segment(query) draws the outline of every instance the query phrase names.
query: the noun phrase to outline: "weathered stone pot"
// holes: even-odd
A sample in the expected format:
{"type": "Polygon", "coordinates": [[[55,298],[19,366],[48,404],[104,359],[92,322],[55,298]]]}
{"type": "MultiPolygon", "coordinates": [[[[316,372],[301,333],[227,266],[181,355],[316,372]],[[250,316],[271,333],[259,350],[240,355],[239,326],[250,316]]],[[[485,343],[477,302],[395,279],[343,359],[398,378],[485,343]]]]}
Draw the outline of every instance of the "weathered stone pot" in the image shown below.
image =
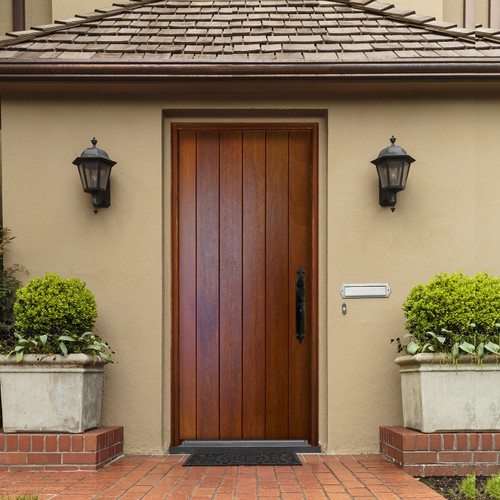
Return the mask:
{"type": "Polygon", "coordinates": [[[458,365],[452,364],[450,356],[424,353],[411,356],[400,356],[394,361],[400,366],[403,407],[404,426],[427,433],[442,431],[475,431],[500,430],[500,365],[495,356],[485,356],[482,367],[468,357],[460,357],[458,365]]]}
{"type": "Polygon", "coordinates": [[[71,354],[67,356],[56,355],[43,358],[39,355],[25,355],[21,362],[16,362],[15,356],[0,356],[0,387],[4,433],[23,432],[56,432],[79,433],[99,426],[101,410],[104,361],[82,354],[71,354]]]}

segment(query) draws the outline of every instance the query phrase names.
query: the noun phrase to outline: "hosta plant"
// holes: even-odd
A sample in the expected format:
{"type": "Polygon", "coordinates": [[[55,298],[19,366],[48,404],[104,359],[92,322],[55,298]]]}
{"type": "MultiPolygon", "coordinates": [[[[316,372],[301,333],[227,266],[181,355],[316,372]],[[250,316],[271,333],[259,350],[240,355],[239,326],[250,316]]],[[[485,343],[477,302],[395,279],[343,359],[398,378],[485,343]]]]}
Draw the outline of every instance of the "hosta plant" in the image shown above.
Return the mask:
{"type": "Polygon", "coordinates": [[[481,363],[485,355],[489,354],[500,357],[500,278],[492,277],[486,271],[471,278],[459,272],[451,274],[440,273],[426,285],[420,284],[411,290],[406,301],[403,305],[403,310],[407,319],[406,328],[409,332],[401,338],[409,340],[406,344],[400,338],[396,339],[399,351],[410,355],[427,352],[448,354],[455,363],[461,354],[469,355],[481,363]]]}
{"type": "Polygon", "coordinates": [[[40,355],[40,359],[47,356],[59,354],[64,356],[74,353],[90,355],[108,362],[113,362],[111,357],[105,352],[109,346],[97,335],[91,332],[97,313],[95,299],[93,293],[87,289],[85,283],[76,278],[67,279],[61,278],[56,274],[48,274],[40,278],[30,280],[27,285],[17,291],[18,301],[14,304],[15,322],[11,327],[0,330],[0,353],[7,355],[15,355],[20,362],[25,354],[40,355]]]}

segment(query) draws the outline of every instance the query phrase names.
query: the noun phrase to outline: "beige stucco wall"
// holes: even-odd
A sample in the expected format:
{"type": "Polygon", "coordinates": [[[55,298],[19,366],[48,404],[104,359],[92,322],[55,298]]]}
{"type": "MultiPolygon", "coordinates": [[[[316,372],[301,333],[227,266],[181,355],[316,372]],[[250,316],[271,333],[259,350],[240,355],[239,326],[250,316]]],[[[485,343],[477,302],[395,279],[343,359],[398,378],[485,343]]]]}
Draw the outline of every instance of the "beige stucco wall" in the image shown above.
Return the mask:
{"type": "MultiPolygon", "coordinates": [[[[33,26],[37,26],[51,23],[52,19],[52,5],[51,0],[25,0],[25,18],[26,28],[28,29],[33,26]]],[[[13,16],[12,0],[2,0],[0,3],[0,35],[13,30],[12,18],[13,16]]]]}
{"type": "Polygon", "coordinates": [[[25,0],[26,24],[26,28],[28,29],[33,26],[43,25],[51,23],[52,19],[52,4],[51,0],[25,0]]]}
{"type": "Polygon", "coordinates": [[[443,5],[443,20],[463,26],[464,24],[464,0],[444,0],[443,5]]]}
{"type": "Polygon", "coordinates": [[[107,367],[103,423],[125,425],[126,452],[162,452],[168,448],[170,432],[169,192],[168,120],[182,119],[186,109],[206,120],[217,115],[212,110],[230,109],[233,119],[257,119],[255,110],[266,109],[259,120],[292,119],[295,109],[299,119],[320,121],[320,439],[326,452],[377,452],[379,425],[401,424],[399,376],[393,361],[397,353],[389,340],[405,332],[401,304],[412,286],[442,271],[478,272],[486,268],[500,276],[498,216],[500,181],[495,155],[500,114],[500,100],[481,90],[482,99],[449,89],[440,95],[439,89],[422,83],[405,93],[405,85],[326,86],[324,96],[308,100],[287,94],[285,87],[267,88],[247,87],[240,97],[233,83],[232,92],[220,87],[210,99],[210,89],[160,86],[141,92],[148,99],[125,96],[95,97],[44,95],[27,99],[20,87],[2,95],[2,125],[5,223],[17,237],[8,258],[26,266],[33,277],[52,270],[64,276],[79,275],[96,294],[99,310],[98,330],[115,347],[118,364],[107,367]],[[112,206],[93,215],[89,195],[83,194],[73,161],[94,136],[117,164],[112,173],[112,206]],[[393,134],[415,160],[405,192],[399,194],[395,213],[378,205],[377,175],[371,162],[393,134]],[[339,290],[342,283],[388,282],[393,290],[389,299],[342,300],[339,290]],[[340,312],[345,301],[348,315],[340,312]]]}
{"type": "Polygon", "coordinates": [[[489,6],[490,0],[476,0],[475,12],[476,16],[475,20],[476,24],[480,24],[483,26],[489,26],[489,6]]]}
{"type": "Polygon", "coordinates": [[[76,14],[81,14],[93,12],[97,8],[109,7],[113,4],[113,0],[52,0],[52,11],[54,19],[64,19],[73,17],[76,14]]]}
{"type": "Polygon", "coordinates": [[[12,30],[12,2],[4,0],[5,1],[0,2],[0,35],[1,35],[12,30]]]}
{"type": "MultiPolygon", "coordinates": [[[[394,4],[398,8],[415,10],[417,14],[434,16],[436,19],[441,21],[443,18],[443,4],[447,0],[394,0],[390,2],[389,1],[385,2],[394,4]]],[[[452,0],[453,2],[457,2],[459,0],[452,0]]]]}

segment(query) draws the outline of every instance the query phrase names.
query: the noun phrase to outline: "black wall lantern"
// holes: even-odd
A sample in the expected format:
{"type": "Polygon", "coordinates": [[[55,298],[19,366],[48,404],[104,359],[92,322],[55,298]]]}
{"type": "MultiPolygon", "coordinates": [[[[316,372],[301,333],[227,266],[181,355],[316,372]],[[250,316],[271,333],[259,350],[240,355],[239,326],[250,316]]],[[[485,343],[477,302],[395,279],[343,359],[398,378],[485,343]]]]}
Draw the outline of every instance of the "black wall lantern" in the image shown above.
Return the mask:
{"type": "Polygon", "coordinates": [[[91,140],[93,147],[85,149],[80,156],[73,161],[73,164],[77,166],[84,191],[92,194],[92,200],[94,208],[94,213],[97,214],[99,207],[110,207],[110,178],[111,168],[117,163],[110,159],[107,153],[103,150],[96,148],[97,141],[95,137],[91,140]]]}
{"type": "Polygon", "coordinates": [[[394,213],[396,202],[396,193],[405,189],[410,166],[415,160],[407,154],[405,150],[399,146],[395,145],[396,138],[393,135],[390,140],[391,145],[380,152],[377,159],[371,162],[376,166],[379,179],[379,203],[383,206],[391,206],[391,209],[394,213]]]}

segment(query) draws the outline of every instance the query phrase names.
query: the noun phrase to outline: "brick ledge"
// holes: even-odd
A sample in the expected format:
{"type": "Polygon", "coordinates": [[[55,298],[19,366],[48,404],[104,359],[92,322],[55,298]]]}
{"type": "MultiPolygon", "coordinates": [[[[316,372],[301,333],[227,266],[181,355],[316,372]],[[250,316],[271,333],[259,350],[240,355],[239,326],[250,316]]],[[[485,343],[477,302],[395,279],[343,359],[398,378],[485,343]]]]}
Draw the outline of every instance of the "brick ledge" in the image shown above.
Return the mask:
{"type": "Polygon", "coordinates": [[[39,433],[19,433],[7,434],[0,431],[0,470],[8,471],[31,470],[55,471],[96,470],[102,468],[123,454],[123,427],[114,426],[112,427],[102,427],[79,434],[39,433]]]}
{"type": "Polygon", "coordinates": [[[425,433],[397,426],[382,426],[380,430],[380,451],[382,455],[400,467],[412,476],[439,476],[443,475],[462,476],[474,473],[478,475],[492,475],[500,472],[500,432],[459,432],[425,433]]]}

